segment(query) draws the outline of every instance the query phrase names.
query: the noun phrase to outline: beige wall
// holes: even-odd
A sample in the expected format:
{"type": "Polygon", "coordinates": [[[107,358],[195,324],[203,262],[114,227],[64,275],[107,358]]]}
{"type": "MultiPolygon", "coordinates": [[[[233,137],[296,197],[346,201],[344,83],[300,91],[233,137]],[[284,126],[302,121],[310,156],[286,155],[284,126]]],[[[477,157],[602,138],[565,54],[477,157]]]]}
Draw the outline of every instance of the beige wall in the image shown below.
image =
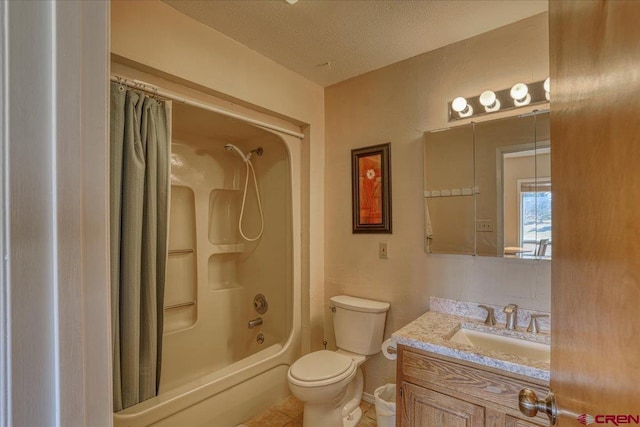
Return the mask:
{"type": "MultiPolygon", "coordinates": [[[[324,272],[323,266],[324,238],[322,227],[310,227],[309,224],[322,224],[324,220],[323,206],[324,172],[324,92],[323,88],[214,30],[178,12],[160,1],[113,1],[111,5],[111,50],[117,61],[222,98],[244,106],[249,106],[299,125],[307,137],[302,143],[303,161],[302,169],[303,285],[303,337],[311,337],[311,347],[320,348],[322,339],[324,272]]],[[[305,350],[310,342],[306,341],[305,350]]]]}
{"type": "MultiPolygon", "coordinates": [[[[548,311],[550,307],[550,263],[452,255],[426,255],[423,248],[423,132],[447,126],[447,102],[457,96],[474,96],[489,88],[504,89],[519,81],[529,82],[542,80],[549,75],[547,14],[543,14],[331,86],[325,90],[326,137],[325,298],[342,293],[388,301],[391,305],[385,337],[427,310],[429,295],[500,304],[515,303],[528,308],[548,311]],[[355,235],[351,233],[350,149],[391,141],[393,201],[393,235],[355,235]],[[379,241],[389,242],[389,260],[377,259],[379,241]]],[[[395,364],[377,355],[365,364],[365,391],[371,393],[379,385],[394,378],[395,364]]],[[[327,316],[325,332],[333,344],[331,317],[327,316]]]]}

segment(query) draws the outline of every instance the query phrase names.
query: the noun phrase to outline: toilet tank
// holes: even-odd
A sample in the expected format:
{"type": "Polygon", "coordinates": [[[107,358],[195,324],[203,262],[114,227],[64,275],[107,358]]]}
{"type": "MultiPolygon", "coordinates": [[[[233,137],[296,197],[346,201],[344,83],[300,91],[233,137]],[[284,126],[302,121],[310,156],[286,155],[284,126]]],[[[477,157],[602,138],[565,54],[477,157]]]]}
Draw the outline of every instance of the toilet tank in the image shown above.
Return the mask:
{"type": "Polygon", "coordinates": [[[332,310],[334,314],[333,318],[334,330],[338,348],[362,355],[370,355],[378,353],[381,349],[387,312],[390,307],[390,303],[342,295],[330,298],[332,310]]]}

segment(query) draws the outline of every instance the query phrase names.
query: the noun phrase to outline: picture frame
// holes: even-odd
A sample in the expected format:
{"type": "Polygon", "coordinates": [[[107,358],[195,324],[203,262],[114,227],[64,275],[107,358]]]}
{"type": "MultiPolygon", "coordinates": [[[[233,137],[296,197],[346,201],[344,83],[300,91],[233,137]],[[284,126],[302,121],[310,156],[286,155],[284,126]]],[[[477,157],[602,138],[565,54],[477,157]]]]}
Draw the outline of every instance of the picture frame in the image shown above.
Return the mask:
{"type": "Polygon", "coordinates": [[[392,233],[391,192],[390,142],[351,150],[352,164],[352,233],[392,233]]]}

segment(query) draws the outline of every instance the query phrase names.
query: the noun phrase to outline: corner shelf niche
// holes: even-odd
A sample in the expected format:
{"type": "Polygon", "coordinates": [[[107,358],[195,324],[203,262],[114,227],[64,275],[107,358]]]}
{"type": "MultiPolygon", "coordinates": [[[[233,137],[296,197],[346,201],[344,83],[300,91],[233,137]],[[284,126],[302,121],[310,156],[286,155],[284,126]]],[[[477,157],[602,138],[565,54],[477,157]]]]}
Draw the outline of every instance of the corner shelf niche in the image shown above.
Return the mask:
{"type": "Polygon", "coordinates": [[[237,263],[238,253],[218,253],[210,256],[208,263],[208,280],[210,290],[219,290],[235,288],[239,286],[239,282],[237,276],[237,263]]]}

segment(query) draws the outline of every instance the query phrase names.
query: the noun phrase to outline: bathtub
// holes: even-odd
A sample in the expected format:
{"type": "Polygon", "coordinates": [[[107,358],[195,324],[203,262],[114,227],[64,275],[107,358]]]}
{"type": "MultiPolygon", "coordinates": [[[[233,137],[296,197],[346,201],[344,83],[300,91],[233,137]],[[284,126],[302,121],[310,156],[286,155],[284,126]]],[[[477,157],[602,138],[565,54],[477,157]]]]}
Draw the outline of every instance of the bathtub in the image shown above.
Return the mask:
{"type": "Polygon", "coordinates": [[[286,348],[279,344],[274,344],[257,353],[217,371],[170,391],[114,414],[114,427],[129,427],[155,426],[159,427],[194,426],[202,426],[229,427],[237,425],[266,408],[270,407],[290,394],[287,381],[287,371],[296,352],[288,350],[293,344],[289,341],[286,348]]]}

